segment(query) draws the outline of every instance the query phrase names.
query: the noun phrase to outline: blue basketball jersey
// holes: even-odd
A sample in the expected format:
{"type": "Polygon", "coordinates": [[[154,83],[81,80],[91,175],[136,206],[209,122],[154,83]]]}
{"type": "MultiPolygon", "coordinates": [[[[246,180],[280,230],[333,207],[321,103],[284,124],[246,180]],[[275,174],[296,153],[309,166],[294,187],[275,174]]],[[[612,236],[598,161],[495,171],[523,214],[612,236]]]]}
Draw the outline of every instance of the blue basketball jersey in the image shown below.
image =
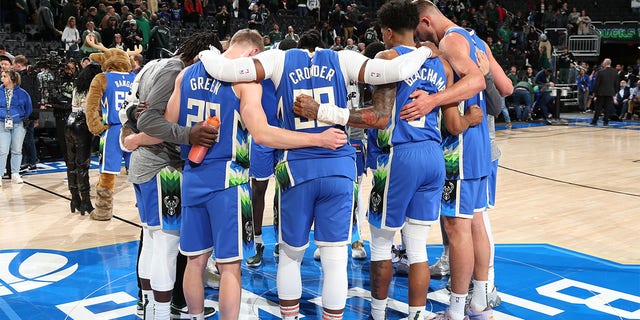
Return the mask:
{"type": "MultiPolygon", "coordinates": [[[[410,100],[409,96],[416,90],[420,89],[430,93],[435,93],[446,89],[446,76],[443,64],[439,58],[435,58],[426,60],[421,68],[413,75],[404,81],[398,82],[397,86],[395,106],[392,111],[392,117],[385,130],[379,130],[377,141],[381,147],[387,146],[391,147],[407,143],[412,143],[431,140],[441,143],[439,107],[434,108],[430,113],[418,119],[411,121],[407,121],[400,119],[400,111],[410,100]]],[[[414,50],[414,48],[403,46],[399,46],[392,48],[400,55],[405,54],[414,50]]]]}
{"type": "MultiPolygon", "coordinates": [[[[277,100],[275,94],[275,88],[274,84],[271,79],[267,79],[262,82],[263,93],[262,96],[262,107],[265,113],[267,120],[268,124],[275,127],[279,127],[279,124],[277,116],[277,100]]],[[[251,147],[260,149],[260,152],[273,152],[273,148],[268,147],[260,145],[252,141],[251,147]]]]}
{"type": "MultiPolygon", "coordinates": [[[[490,172],[491,156],[491,152],[486,114],[486,103],[483,90],[470,99],[460,102],[458,107],[461,115],[472,105],[477,104],[483,111],[485,115],[480,124],[469,128],[460,135],[452,135],[447,132],[445,127],[442,131],[443,139],[442,145],[445,157],[446,169],[446,180],[470,179],[474,179],[488,176],[490,172]]],[[[486,49],[481,39],[471,30],[469,31],[459,27],[454,27],[447,30],[446,34],[453,32],[460,34],[466,38],[470,47],[470,56],[473,61],[477,63],[476,48],[486,52],[486,49]]],[[[459,76],[455,74],[455,80],[459,81],[459,76]]]]}
{"type": "MultiPolygon", "coordinates": [[[[196,164],[189,161],[185,161],[183,184],[189,187],[189,191],[182,194],[184,205],[194,205],[206,201],[211,192],[237,186],[248,182],[249,154],[248,132],[240,116],[240,101],[237,97],[232,87],[232,83],[222,82],[209,76],[201,62],[197,62],[186,69],[181,86],[180,110],[178,123],[183,126],[190,127],[199,122],[203,121],[210,116],[217,116],[220,121],[218,139],[206,154],[201,164],[196,164]]],[[[181,145],[181,155],[183,159],[188,160],[188,154],[191,149],[191,145],[181,145]]]]}
{"type": "MultiPolygon", "coordinates": [[[[312,96],[318,103],[330,103],[343,108],[347,108],[347,89],[341,69],[337,51],[321,49],[310,56],[309,52],[299,49],[286,50],[284,67],[281,80],[276,90],[276,94],[278,101],[278,118],[281,127],[295,131],[314,133],[322,132],[333,125],[315,120],[311,120],[295,115],[292,109],[296,96],[303,93],[312,96]]],[[[280,156],[280,161],[276,168],[276,176],[282,189],[314,178],[332,176],[343,176],[354,180],[356,175],[355,160],[355,148],[347,144],[335,150],[316,147],[284,150],[280,156]]]]}
{"type": "Polygon", "coordinates": [[[106,88],[101,99],[101,104],[103,123],[111,125],[117,124],[121,124],[119,116],[119,111],[124,101],[127,94],[131,89],[131,86],[135,77],[134,73],[112,72],[105,72],[106,82],[106,88]]]}

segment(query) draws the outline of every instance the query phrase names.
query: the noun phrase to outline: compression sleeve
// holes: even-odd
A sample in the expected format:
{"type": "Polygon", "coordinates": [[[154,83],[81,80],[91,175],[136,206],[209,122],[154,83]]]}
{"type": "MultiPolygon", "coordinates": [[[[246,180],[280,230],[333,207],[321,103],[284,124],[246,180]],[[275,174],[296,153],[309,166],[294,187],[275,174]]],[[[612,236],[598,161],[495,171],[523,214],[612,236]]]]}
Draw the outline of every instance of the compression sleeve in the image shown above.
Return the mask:
{"type": "Polygon", "coordinates": [[[378,85],[396,82],[406,79],[417,72],[420,67],[422,66],[426,59],[430,57],[432,52],[428,47],[423,46],[411,52],[401,55],[391,60],[377,59],[372,59],[368,61],[366,65],[364,79],[366,83],[378,85]]]}
{"type": "Polygon", "coordinates": [[[218,53],[210,50],[207,50],[200,52],[199,57],[203,64],[208,74],[214,78],[226,82],[248,82],[255,81],[257,77],[256,70],[253,58],[249,57],[244,57],[233,59],[229,59],[218,53]]]}

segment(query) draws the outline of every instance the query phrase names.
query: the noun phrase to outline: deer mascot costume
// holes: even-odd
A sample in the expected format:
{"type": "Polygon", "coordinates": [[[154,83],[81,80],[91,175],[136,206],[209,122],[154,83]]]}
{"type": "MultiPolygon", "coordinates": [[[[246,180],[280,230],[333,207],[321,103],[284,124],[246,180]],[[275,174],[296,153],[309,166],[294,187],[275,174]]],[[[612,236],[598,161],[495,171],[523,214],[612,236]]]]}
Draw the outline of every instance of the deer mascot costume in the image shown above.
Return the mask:
{"type": "Polygon", "coordinates": [[[89,130],[92,134],[100,136],[100,147],[101,155],[99,179],[96,188],[96,197],[95,208],[90,215],[91,219],[103,221],[110,220],[113,214],[113,198],[116,175],[120,173],[123,156],[128,163],[129,153],[123,151],[120,146],[120,132],[122,128],[118,113],[127,94],[130,90],[135,76],[131,73],[134,63],[129,55],[139,53],[141,49],[131,52],[127,52],[114,48],[108,49],[100,44],[96,44],[92,38],[87,37],[87,44],[103,52],[90,54],[90,59],[101,64],[103,72],[94,77],[86,98],[86,119],[89,130]]]}

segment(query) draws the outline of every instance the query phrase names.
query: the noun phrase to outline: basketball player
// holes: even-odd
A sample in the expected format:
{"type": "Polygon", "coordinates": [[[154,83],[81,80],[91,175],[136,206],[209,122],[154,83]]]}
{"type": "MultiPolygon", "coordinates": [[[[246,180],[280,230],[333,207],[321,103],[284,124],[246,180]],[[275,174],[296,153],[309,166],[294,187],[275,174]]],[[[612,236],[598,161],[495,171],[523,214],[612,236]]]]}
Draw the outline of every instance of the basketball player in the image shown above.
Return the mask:
{"type": "MultiPolygon", "coordinates": [[[[492,316],[492,311],[486,304],[488,270],[490,255],[490,247],[482,213],[487,205],[487,177],[490,172],[491,157],[486,117],[480,124],[470,128],[461,135],[443,132],[443,146],[446,158],[455,161],[447,164],[446,182],[443,192],[441,213],[445,220],[445,226],[450,242],[450,256],[452,287],[450,306],[439,318],[458,320],[465,318],[465,302],[472,273],[474,278],[474,291],[470,306],[466,311],[471,319],[492,316]]],[[[477,103],[486,114],[486,106],[482,91],[486,87],[482,73],[476,63],[476,51],[480,50],[486,53],[491,65],[491,70],[495,78],[495,83],[501,95],[506,96],[512,92],[513,86],[491,54],[485,43],[473,31],[460,28],[442,14],[432,2],[425,0],[416,0],[421,22],[416,30],[416,34],[420,40],[430,40],[438,45],[443,55],[450,63],[456,74],[456,83],[446,90],[432,95],[418,93],[414,96],[416,100],[404,107],[401,113],[401,118],[411,121],[423,115],[431,106],[465,99],[464,110],[477,103]]]]}
{"type": "MultiPolygon", "coordinates": [[[[299,312],[299,302],[302,292],[300,265],[308,242],[311,225],[315,222],[315,242],[320,248],[321,261],[324,274],[322,299],[323,303],[323,318],[341,319],[346,302],[348,285],[346,268],[348,257],[347,245],[350,244],[351,212],[354,203],[355,151],[352,146],[346,145],[334,151],[311,148],[284,151],[276,169],[276,175],[280,188],[280,250],[277,283],[282,319],[297,319],[299,312]]],[[[279,119],[285,128],[303,132],[318,132],[331,124],[295,116],[292,110],[295,97],[301,93],[308,93],[321,103],[342,107],[321,109],[329,113],[326,117],[331,122],[345,126],[350,113],[346,106],[346,86],[350,80],[375,84],[380,84],[399,81],[412,75],[430,54],[430,49],[424,48],[394,60],[369,60],[361,54],[346,50],[338,52],[326,49],[313,50],[293,49],[287,51],[271,50],[258,55],[255,59],[241,59],[231,60],[209,53],[201,53],[200,58],[205,64],[207,71],[215,77],[230,81],[251,81],[271,78],[274,82],[278,99],[282,99],[281,115],[279,119]]],[[[301,42],[306,41],[321,44],[318,30],[310,30],[301,38],[301,42]]]]}
{"type": "MultiPolygon", "coordinates": [[[[208,75],[200,61],[182,71],[177,78],[174,91],[169,101],[168,119],[186,127],[215,114],[221,122],[217,141],[207,153],[201,164],[186,162],[183,177],[184,181],[183,198],[183,217],[179,250],[189,257],[184,280],[185,295],[192,319],[203,319],[203,272],[215,242],[216,260],[221,275],[219,312],[221,319],[238,319],[240,307],[241,284],[240,263],[243,258],[243,251],[251,252],[253,248],[252,217],[248,179],[248,135],[250,131],[257,143],[280,149],[292,149],[306,147],[341,149],[347,141],[346,136],[340,129],[324,128],[316,133],[291,132],[280,128],[269,126],[261,106],[262,86],[256,82],[235,84],[220,81],[208,75]]],[[[230,61],[241,56],[254,55],[263,49],[262,37],[254,30],[245,29],[237,32],[231,40],[231,45],[224,55],[230,61]]],[[[188,157],[190,147],[183,144],[181,151],[184,160],[188,157]]]]}
{"type": "MultiPolygon", "coordinates": [[[[140,99],[150,107],[142,112],[139,119],[131,118],[129,124],[135,123],[142,132],[126,137],[124,143],[126,148],[133,151],[128,180],[133,183],[143,230],[142,248],[138,268],[144,297],[149,301],[142,301],[146,306],[143,318],[148,319],[158,319],[168,319],[171,312],[171,317],[179,318],[188,314],[182,286],[182,281],[186,264],[186,257],[178,253],[181,212],[181,173],[184,162],[180,157],[179,143],[198,143],[195,131],[208,129],[201,126],[186,128],[175,126],[177,130],[173,130],[163,117],[169,98],[173,92],[175,79],[182,69],[192,64],[199,51],[208,49],[210,44],[221,50],[222,47],[214,33],[198,33],[193,35],[179,47],[175,57],[153,61],[147,64],[137,76],[133,86],[140,99]],[[153,288],[153,295],[148,293],[153,288]]],[[[208,306],[205,311],[206,316],[214,315],[215,309],[208,306]]],[[[126,108],[121,113],[127,114],[126,108]]]]}

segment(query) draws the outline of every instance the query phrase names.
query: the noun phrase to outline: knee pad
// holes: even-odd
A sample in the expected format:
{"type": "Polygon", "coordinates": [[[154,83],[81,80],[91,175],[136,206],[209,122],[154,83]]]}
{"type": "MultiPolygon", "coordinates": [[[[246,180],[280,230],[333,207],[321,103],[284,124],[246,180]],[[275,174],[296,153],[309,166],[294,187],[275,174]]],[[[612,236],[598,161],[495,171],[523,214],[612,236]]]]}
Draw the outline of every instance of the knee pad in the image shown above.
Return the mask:
{"type": "Polygon", "coordinates": [[[152,258],[154,249],[153,248],[153,240],[151,236],[150,230],[147,228],[142,228],[142,240],[141,244],[142,246],[138,263],[138,274],[140,278],[145,279],[151,279],[151,274],[152,258]]]}
{"type": "Polygon", "coordinates": [[[304,254],[304,250],[296,250],[284,243],[280,243],[280,250],[277,275],[277,282],[278,298],[285,300],[292,300],[299,299],[302,293],[302,289],[300,267],[304,254]]]}
{"type": "Polygon", "coordinates": [[[176,276],[176,267],[179,242],[179,232],[169,232],[161,230],[153,230],[153,249],[154,249],[152,261],[152,265],[154,266],[151,271],[151,286],[154,291],[169,291],[173,289],[176,276]]]}
{"type": "Polygon", "coordinates": [[[391,260],[392,258],[391,248],[393,244],[393,239],[396,231],[390,230],[380,229],[370,225],[371,241],[371,248],[370,246],[371,254],[371,261],[378,261],[391,260]]]}
{"type": "Polygon", "coordinates": [[[426,243],[430,226],[417,224],[408,221],[403,228],[402,236],[404,242],[409,264],[419,263],[428,261],[426,246],[426,243]]]}
{"type": "Polygon", "coordinates": [[[322,246],[320,249],[321,261],[324,277],[323,282],[322,303],[324,308],[331,310],[339,310],[344,309],[346,302],[348,287],[347,267],[348,257],[348,248],[345,246],[322,246]]]}

